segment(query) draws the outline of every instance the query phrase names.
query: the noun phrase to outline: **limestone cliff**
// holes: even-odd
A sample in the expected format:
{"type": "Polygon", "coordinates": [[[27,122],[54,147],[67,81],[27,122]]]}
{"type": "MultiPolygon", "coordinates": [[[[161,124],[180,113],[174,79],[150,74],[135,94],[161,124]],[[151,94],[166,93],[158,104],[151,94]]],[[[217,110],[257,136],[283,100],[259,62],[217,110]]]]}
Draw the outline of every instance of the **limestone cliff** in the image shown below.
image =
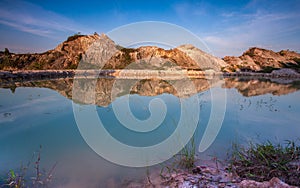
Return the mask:
{"type": "Polygon", "coordinates": [[[27,54],[16,54],[7,52],[0,52],[0,70],[30,70],[53,69],[76,69],[81,61],[79,69],[122,69],[126,68],[131,69],[144,69],[161,70],[184,69],[202,70],[213,69],[215,70],[221,66],[225,66],[225,62],[218,58],[212,56],[190,45],[185,45],[172,49],[165,49],[154,46],[144,46],[137,48],[125,48],[118,45],[104,34],[101,35],[96,34],[92,35],[75,35],[70,37],[65,41],[57,46],[56,48],[43,53],[27,54]]]}
{"type": "Polygon", "coordinates": [[[165,49],[154,46],[144,46],[137,48],[125,48],[118,45],[107,36],[105,34],[99,35],[96,33],[93,35],[77,35],[71,36],[65,41],[53,49],[43,53],[27,54],[17,54],[11,53],[7,50],[0,52],[0,70],[28,70],[55,69],[59,70],[64,69],[125,69],[168,70],[188,69],[189,70],[209,70],[229,72],[245,71],[258,72],[270,72],[275,69],[284,68],[292,68],[300,73],[300,54],[289,50],[284,50],[277,52],[260,48],[251,48],[238,57],[230,56],[226,56],[222,59],[213,56],[200,50],[192,45],[186,44],[173,49],[165,49]],[[83,66],[78,67],[79,63],[83,66]]]}
{"type": "Polygon", "coordinates": [[[97,34],[92,35],[75,35],[70,37],[65,41],[57,46],[55,49],[47,51],[43,53],[25,54],[4,53],[0,53],[0,69],[5,70],[28,70],[51,69],[72,69],[76,68],[84,53],[88,49],[91,44],[101,37],[97,34]]]}
{"type": "Polygon", "coordinates": [[[221,59],[213,56],[210,54],[206,53],[203,51],[197,48],[192,45],[182,45],[176,48],[183,52],[187,55],[197,63],[201,70],[207,70],[212,69],[216,71],[221,71],[221,68],[227,66],[226,62],[225,62],[221,59]]]}
{"type": "Polygon", "coordinates": [[[284,68],[292,68],[298,70],[300,67],[300,54],[293,51],[283,50],[279,52],[275,52],[271,50],[269,50],[253,47],[255,48],[251,48],[238,57],[230,56],[226,56],[222,59],[229,65],[224,66],[223,70],[228,72],[243,71],[251,71],[266,72],[270,72],[275,69],[284,68]]]}

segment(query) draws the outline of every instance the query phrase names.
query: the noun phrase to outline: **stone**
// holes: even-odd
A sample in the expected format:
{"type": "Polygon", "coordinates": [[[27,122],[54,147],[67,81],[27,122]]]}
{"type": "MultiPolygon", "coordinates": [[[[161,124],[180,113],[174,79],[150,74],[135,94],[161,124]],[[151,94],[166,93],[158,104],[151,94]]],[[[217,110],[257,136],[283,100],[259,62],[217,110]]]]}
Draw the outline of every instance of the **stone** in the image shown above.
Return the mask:
{"type": "Polygon", "coordinates": [[[291,186],[281,181],[279,178],[275,177],[269,181],[259,182],[252,180],[244,180],[238,185],[242,188],[295,188],[297,187],[291,186]]]}

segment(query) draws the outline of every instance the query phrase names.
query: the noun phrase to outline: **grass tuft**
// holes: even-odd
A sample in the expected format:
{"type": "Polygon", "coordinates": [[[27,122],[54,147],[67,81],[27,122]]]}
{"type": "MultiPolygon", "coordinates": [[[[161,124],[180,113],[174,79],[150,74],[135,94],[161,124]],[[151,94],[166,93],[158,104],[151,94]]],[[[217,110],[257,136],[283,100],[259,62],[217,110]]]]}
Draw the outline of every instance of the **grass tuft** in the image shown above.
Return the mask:
{"type": "Polygon", "coordinates": [[[20,188],[31,187],[33,188],[48,187],[51,182],[53,178],[53,172],[56,166],[56,162],[48,172],[42,172],[41,169],[41,145],[39,151],[35,154],[32,156],[37,158],[34,162],[35,176],[33,177],[28,178],[28,174],[27,174],[32,162],[30,160],[26,166],[21,165],[20,169],[16,170],[11,169],[8,173],[6,178],[1,178],[0,184],[0,188],[20,188]]]}
{"type": "Polygon", "coordinates": [[[276,146],[269,141],[262,144],[253,144],[251,143],[249,148],[247,148],[234,144],[232,154],[230,161],[230,165],[229,169],[244,179],[251,179],[257,181],[269,181],[271,178],[276,177],[280,178],[283,181],[291,185],[300,186],[300,146],[297,146],[294,141],[287,141],[285,145],[277,144],[276,146]]]}
{"type": "Polygon", "coordinates": [[[194,136],[193,136],[189,143],[182,149],[179,155],[180,155],[179,165],[185,168],[190,169],[194,167],[196,160],[195,151],[196,151],[194,139],[194,136]]]}

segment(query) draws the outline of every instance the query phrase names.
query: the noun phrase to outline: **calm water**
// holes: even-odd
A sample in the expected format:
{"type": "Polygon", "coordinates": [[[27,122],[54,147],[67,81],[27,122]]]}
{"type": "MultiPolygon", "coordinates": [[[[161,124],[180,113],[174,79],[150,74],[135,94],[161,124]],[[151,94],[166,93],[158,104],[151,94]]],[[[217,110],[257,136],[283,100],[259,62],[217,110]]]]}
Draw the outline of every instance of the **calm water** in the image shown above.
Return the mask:
{"type": "MultiPolygon", "coordinates": [[[[11,169],[18,169],[21,165],[34,160],[31,156],[41,148],[41,168],[49,169],[57,162],[54,172],[54,180],[51,185],[55,187],[107,187],[127,181],[140,181],[146,175],[146,168],[133,168],[120,166],[107,161],[95,153],[87,144],[81,135],[75,121],[72,106],[72,86],[73,80],[68,79],[18,83],[1,83],[0,100],[0,174],[5,174],[11,169]]],[[[225,116],[221,129],[212,145],[204,152],[196,152],[201,159],[209,159],[214,156],[224,159],[233,142],[243,144],[251,142],[270,140],[275,143],[282,143],[286,140],[295,140],[300,138],[300,83],[295,81],[243,80],[226,79],[224,83],[209,89],[206,85],[204,80],[195,80],[197,92],[185,95],[183,100],[194,100],[196,96],[200,102],[200,109],[199,120],[195,135],[195,141],[197,148],[207,125],[211,111],[211,93],[214,92],[217,96],[225,90],[227,95],[225,116]]],[[[119,141],[132,146],[150,146],[161,142],[170,136],[174,131],[179,120],[181,111],[179,95],[167,83],[154,80],[144,80],[133,87],[130,95],[122,95],[123,85],[118,88],[119,93],[113,101],[109,96],[114,80],[103,79],[98,81],[96,104],[91,104],[85,99],[79,103],[84,107],[94,105],[98,114],[101,119],[106,130],[119,141]],[[113,103],[120,103],[125,97],[129,97],[131,112],[140,120],[147,119],[150,114],[148,107],[149,103],[152,99],[159,98],[166,104],[167,110],[166,117],[162,122],[162,126],[147,134],[134,132],[127,129],[117,120],[112,107],[113,103]]],[[[32,163],[30,168],[34,170],[32,163]]],[[[221,100],[217,98],[213,100],[221,100]]]]}

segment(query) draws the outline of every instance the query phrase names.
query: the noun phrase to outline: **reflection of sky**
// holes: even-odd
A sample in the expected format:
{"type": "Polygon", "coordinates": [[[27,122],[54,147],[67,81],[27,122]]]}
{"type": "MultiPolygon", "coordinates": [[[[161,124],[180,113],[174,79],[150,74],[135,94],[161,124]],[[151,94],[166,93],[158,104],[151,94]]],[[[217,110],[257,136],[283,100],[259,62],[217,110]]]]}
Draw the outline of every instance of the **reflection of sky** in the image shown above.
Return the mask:
{"type": "MultiPolygon", "coordinates": [[[[139,170],[121,167],[112,164],[101,158],[88,147],[80,135],[73,116],[71,101],[52,90],[41,88],[17,88],[13,95],[9,89],[0,89],[0,166],[6,168],[17,168],[22,161],[30,160],[33,152],[42,144],[42,164],[48,167],[57,161],[59,164],[56,170],[56,175],[65,181],[69,185],[90,183],[94,185],[111,177],[139,177],[143,176],[143,169],[139,170]]],[[[232,142],[264,141],[268,139],[274,141],[294,140],[300,137],[300,121],[298,117],[300,113],[300,91],[281,96],[264,95],[251,97],[244,97],[234,89],[227,89],[227,107],[224,121],[221,129],[215,141],[209,149],[200,155],[206,156],[215,154],[224,157],[232,142]]],[[[165,101],[168,108],[168,112],[164,127],[153,131],[152,137],[147,137],[142,134],[138,135],[132,134],[127,142],[132,144],[136,140],[135,136],[146,139],[146,144],[152,144],[151,139],[163,140],[175,130],[170,128],[178,121],[180,109],[178,97],[168,94],[162,95],[149,97],[136,95],[130,95],[130,106],[133,114],[142,119],[149,117],[148,105],[150,100],[157,97],[165,101]]],[[[107,107],[97,107],[97,111],[108,131],[122,141],[127,138],[122,126],[115,120],[111,105],[107,107]]],[[[211,99],[210,92],[206,91],[198,95],[201,102],[200,120],[196,135],[196,145],[198,145],[206,126],[210,112],[211,99]]],[[[215,100],[220,100],[218,93],[223,88],[212,88],[216,91],[215,100]]],[[[124,100],[121,96],[118,100],[124,100]]],[[[144,143],[135,143],[139,145],[144,143]]]]}
{"type": "Polygon", "coordinates": [[[48,89],[40,88],[33,89],[31,88],[17,88],[13,95],[10,90],[6,89],[1,89],[0,92],[1,97],[0,100],[0,127],[1,133],[0,138],[6,133],[13,131],[17,131],[20,129],[25,129],[33,125],[40,124],[45,120],[51,119],[51,115],[56,114],[64,115],[63,114],[68,106],[70,107],[71,102],[62,97],[58,97],[60,95],[54,91],[48,89]],[[9,125],[13,123],[13,126],[9,125]]]}
{"type": "MultiPolygon", "coordinates": [[[[234,89],[227,89],[227,108],[224,121],[220,132],[216,140],[211,147],[205,154],[210,153],[218,154],[224,157],[224,156],[232,143],[248,143],[249,141],[256,142],[264,142],[268,140],[277,143],[282,143],[286,140],[295,140],[300,139],[300,122],[299,118],[300,112],[300,104],[298,101],[300,97],[300,91],[281,96],[274,96],[269,94],[251,97],[244,97],[234,89]]],[[[202,121],[200,121],[200,127],[198,131],[198,138],[202,136],[205,125],[206,127],[207,120],[204,118],[208,116],[208,112],[210,109],[210,103],[204,103],[203,108],[202,121]]],[[[209,92],[203,96],[205,99],[209,99],[209,92]]]]}

